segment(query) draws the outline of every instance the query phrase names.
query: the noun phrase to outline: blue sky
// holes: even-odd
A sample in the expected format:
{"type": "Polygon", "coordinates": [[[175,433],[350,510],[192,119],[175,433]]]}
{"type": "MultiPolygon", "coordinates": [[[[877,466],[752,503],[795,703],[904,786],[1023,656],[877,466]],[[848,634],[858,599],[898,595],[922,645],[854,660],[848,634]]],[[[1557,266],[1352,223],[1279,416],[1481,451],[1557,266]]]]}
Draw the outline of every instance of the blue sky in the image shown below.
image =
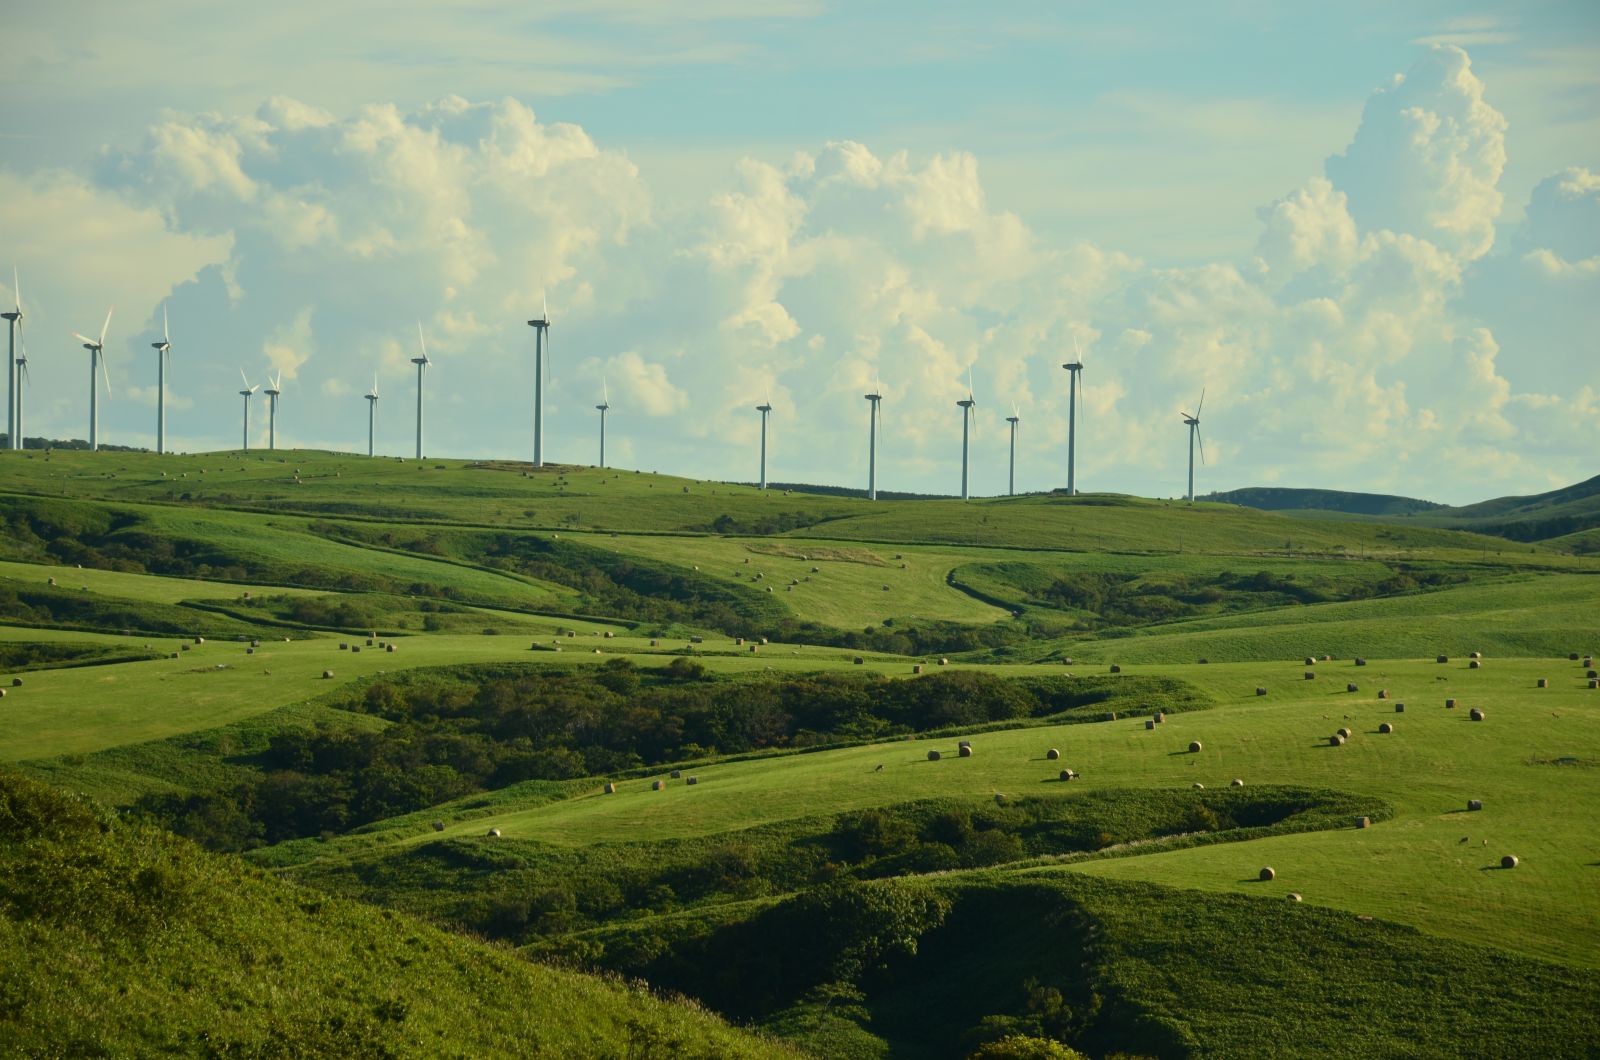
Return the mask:
{"type": "Polygon", "coordinates": [[[879,481],[887,488],[951,491],[959,480],[959,409],[969,369],[980,401],[977,491],[1004,488],[1004,421],[1014,403],[1022,417],[1018,485],[1046,489],[1063,481],[1065,357],[1076,341],[1088,358],[1080,473],[1084,486],[1167,496],[1181,489],[1186,435],[1176,411],[1207,387],[1205,489],[1270,483],[1376,489],[1461,501],[1593,475],[1600,439],[1595,340],[1600,290],[1600,13],[1592,3],[1502,5],[966,4],[310,4],[291,2],[221,17],[213,5],[61,3],[13,13],[0,124],[0,242],[22,271],[32,369],[27,433],[84,435],[86,357],[66,332],[92,329],[115,300],[104,436],[137,445],[153,440],[153,330],[170,302],[176,372],[169,429],[181,449],[236,445],[238,370],[286,374],[279,434],[295,444],[355,449],[364,442],[364,389],[379,372],[381,448],[410,452],[409,364],[418,317],[430,333],[429,451],[446,456],[528,456],[529,313],[547,290],[556,320],[547,445],[555,459],[593,461],[595,394],[610,385],[612,462],[698,476],[752,478],[757,402],[774,395],[774,478],[856,484],[865,477],[863,386],[882,378],[888,432],[879,481]]]}

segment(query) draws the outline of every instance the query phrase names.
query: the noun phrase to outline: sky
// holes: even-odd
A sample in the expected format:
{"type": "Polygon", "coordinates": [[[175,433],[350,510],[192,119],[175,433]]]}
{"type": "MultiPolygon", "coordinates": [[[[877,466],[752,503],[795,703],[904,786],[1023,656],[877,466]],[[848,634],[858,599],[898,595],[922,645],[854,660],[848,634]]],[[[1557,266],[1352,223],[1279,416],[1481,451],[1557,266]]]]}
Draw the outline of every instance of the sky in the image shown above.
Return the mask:
{"type": "MultiPolygon", "coordinates": [[[[1600,474],[1600,8],[1590,0],[1523,4],[993,3],[677,0],[277,3],[240,10],[188,0],[135,5],[59,0],[9,12],[0,116],[0,301],[14,303],[10,267],[19,273],[28,353],[24,434],[87,437],[89,356],[71,333],[96,334],[113,303],[100,405],[102,441],[153,447],[161,314],[170,317],[169,443],[187,452],[239,446],[242,384],[282,373],[278,444],[364,452],[367,390],[378,384],[378,451],[413,453],[418,323],[433,361],[426,382],[428,456],[532,458],[533,332],[524,322],[550,305],[545,458],[593,464],[602,394],[610,400],[606,456],[614,466],[745,482],[757,476],[759,404],[771,398],[770,478],[860,487],[867,481],[867,390],[882,387],[879,488],[952,494],[960,487],[961,408],[970,380],[978,414],[971,456],[975,494],[1006,491],[1009,416],[1017,415],[1017,490],[1065,485],[1068,360],[1083,357],[1077,452],[1079,488],[1171,497],[1185,490],[1188,432],[1181,419],[1204,395],[1198,491],[1276,485],[1399,493],[1452,503],[1543,490],[1600,474]]],[[[251,446],[265,445],[265,411],[256,397],[251,446]]]]}

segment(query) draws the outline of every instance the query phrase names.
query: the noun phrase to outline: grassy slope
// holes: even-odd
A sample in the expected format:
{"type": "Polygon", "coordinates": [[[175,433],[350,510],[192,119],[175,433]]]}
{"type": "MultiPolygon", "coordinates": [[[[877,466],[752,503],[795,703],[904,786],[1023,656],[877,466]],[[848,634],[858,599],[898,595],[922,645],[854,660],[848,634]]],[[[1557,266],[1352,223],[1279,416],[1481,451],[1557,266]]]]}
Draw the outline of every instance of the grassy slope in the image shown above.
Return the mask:
{"type": "Polygon", "coordinates": [[[162,833],[122,826],[105,831],[92,815],[62,796],[14,776],[0,775],[0,1030],[11,1055],[501,1055],[576,1056],[657,1055],[740,1056],[785,1055],[787,1051],[728,1028],[706,1014],[615,984],[555,971],[409,919],[287,885],[162,833]]]}

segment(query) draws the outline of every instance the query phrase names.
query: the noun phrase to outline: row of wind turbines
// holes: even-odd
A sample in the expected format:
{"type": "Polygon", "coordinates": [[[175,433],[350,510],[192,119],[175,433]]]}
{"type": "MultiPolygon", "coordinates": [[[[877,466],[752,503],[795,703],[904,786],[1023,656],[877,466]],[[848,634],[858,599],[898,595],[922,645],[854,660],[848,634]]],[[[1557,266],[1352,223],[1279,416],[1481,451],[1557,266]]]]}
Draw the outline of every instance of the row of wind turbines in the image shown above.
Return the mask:
{"type": "MultiPolygon", "coordinates": [[[[29,381],[19,277],[14,269],[14,310],[0,315],[9,322],[8,395],[8,447],[22,448],[23,418],[23,385],[29,381]]],[[[546,301],[539,317],[526,321],[534,330],[534,466],[544,467],[544,423],[543,404],[551,319],[546,301]]],[[[103,380],[108,398],[112,389],[104,355],[104,344],[115,306],[108,311],[97,338],[74,332],[73,336],[90,352],[89,449],[98,450],[99,381],[103,380]]],[[[263,392],[261,383],[252,384],[241,366],[243,410],[242,450],[250,448],[251,399],[261,391],[268,400],[268,450],[276,449],[276,416],[282,389],[281,371],[271,379],[263,392]]],[[[1076,496],[1076,429],[1084,359],[1074,336],[1075,359],[1061,366],[1069,373],[1067,493],[1076,496]]],[[[157,351],[157,453],[167,453],[167,381],[172,347],[167,310],[163,305],[163,339],[150,345],[157,351]]],[[[976,401],[969,368],[967,395],[956,402],[962,417],[960,497],[969,500],[971,445],[977,434],[976,401]]],[[[877,458],[884,397],[879,383],[863,397],[869,402],[868,499],[877,500],[877,458]]],[[[424,458],[425,373],[433,364],[427,353],[425,333],[418,321],[418,355],[410,359],[417,371],[416,396],[415,457],[424,458]]],[[[1187,500],[1193,501],[1196,444],[1203,464],[1205,458],[1200,426],[1205,394],[1203,389],[1194,413],[1180,412],[1189,430],[1187,500]]],[[[754,408],[760,415],[759,487],[766,490],[769,418],[774,409],[769,398],[754,408]]],[[[1015,495],[1017,434],[1021,418],[1016,406],[1006,420],[1009,426],[1008,495],[1015,495]]],[[[368,404],[368,457],[375,456],[376,420],[380,392],[376,373],[371,390],[363,396],[368,404]]],[[[602,380],[602,401],[593,407],[599,412],[599,467],[606,467],[606,426],[610,405],[608,387],[602,380]]]]}

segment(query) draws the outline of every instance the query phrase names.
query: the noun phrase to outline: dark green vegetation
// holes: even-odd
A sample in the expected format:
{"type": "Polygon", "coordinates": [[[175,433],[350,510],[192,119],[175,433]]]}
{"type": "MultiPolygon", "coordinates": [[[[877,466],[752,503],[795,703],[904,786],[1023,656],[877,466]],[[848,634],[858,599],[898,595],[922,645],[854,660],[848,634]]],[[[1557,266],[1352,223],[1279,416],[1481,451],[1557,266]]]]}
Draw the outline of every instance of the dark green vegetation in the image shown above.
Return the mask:
{"type": "Polygon", "coordinates": [[[1267,487],[1251,487],[1207,494],[1203,500],[1235,504],[1270,511],[1325,511],[1374,516],[1405,515],[1445,508],[1443,504],[1401,496],[1318,489],[1267,487]]]}
{"type": "Polygon", "coordinates": [[[0,897],[0,1041],[36,1054],[759,1055],[773,1045],[616,979],[634,976],[818,1055],[849,1057],[1592,1055],[1600,1046],[1595,1016],[1600,703],[1586,683],[1599,571],[1581,527],[1592,488],[1452,510],[1308,491],[1285,513],[1104,495],[866,504],[845,492],[786,492],[628,472],[487,462],[368,460],[325,454],[29,453],[0,460],[0,665],[26,676],[1,702],[0,897]]]}

